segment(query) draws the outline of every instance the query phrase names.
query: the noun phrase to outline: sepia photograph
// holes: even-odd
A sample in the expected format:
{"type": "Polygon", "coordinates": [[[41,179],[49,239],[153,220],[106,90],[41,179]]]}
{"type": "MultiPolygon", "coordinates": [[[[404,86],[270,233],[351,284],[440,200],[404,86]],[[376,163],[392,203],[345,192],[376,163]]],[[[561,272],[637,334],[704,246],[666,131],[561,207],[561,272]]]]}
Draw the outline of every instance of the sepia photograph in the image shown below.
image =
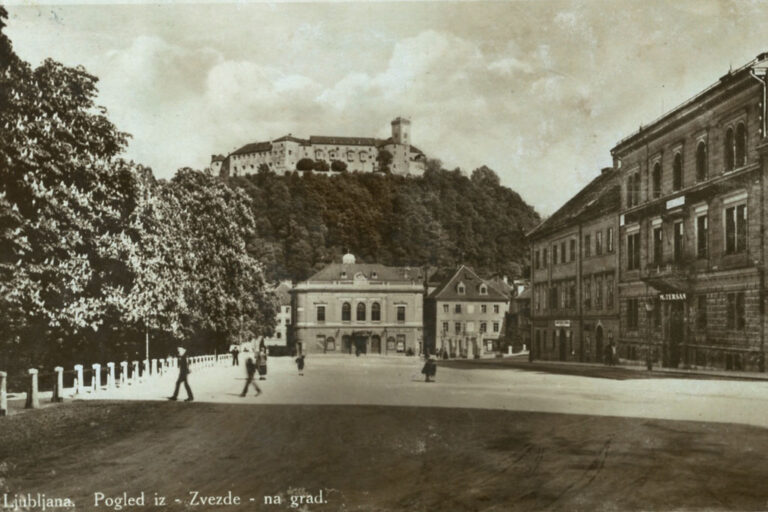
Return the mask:
{"type": "Polygon", "coordinates": [[[768,511],[768,281],[768,0],[220,1],[0,0],[0,512],[364,511],[369,512],[646,511],[768,511]]]}

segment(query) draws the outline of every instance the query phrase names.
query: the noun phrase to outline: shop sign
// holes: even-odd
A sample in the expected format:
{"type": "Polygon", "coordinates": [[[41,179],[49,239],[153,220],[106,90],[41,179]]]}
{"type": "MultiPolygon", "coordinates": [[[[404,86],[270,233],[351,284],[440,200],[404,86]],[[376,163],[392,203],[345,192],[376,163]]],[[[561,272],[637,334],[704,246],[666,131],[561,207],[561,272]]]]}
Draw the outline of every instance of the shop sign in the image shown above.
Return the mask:
{"type": "Polygon", "coordinates": [[[555,320],[554,324],[556,328],[557,327],[571,327],[571,321],[569,320],[555,320]]]}
{"type": "Polygon", "coordinates": [[[667,294],[661,294],[660,296],[660,300],[663,301],[671,301],[686,300],[686,294],[684,293],[669,293],[667,294]]]}
{"type": "Polygon", "coordinates": [[[685,196],[681,196],[667,201],[666,204],[666,209],[669,210],[677,207],[682,206],[685,204],[685,196]]]}

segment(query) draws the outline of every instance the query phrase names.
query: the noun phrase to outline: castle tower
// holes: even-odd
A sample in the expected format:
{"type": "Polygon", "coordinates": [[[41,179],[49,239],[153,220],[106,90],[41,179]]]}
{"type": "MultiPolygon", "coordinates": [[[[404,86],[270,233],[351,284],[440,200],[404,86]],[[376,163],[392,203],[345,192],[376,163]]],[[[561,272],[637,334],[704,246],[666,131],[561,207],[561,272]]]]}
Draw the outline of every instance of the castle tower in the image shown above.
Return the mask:
{"type": "Polygon", "coordinates": [[[408,146],[410,145],[410,120],[402,117],[398,117],[391,122],[393,144],[400,144],[408,146]]]}

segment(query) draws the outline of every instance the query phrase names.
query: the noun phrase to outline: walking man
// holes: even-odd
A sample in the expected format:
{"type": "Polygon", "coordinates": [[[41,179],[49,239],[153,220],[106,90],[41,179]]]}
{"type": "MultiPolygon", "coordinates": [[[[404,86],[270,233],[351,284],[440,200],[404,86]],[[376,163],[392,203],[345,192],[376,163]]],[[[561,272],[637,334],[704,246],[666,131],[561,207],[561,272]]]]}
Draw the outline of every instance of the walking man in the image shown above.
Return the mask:
{"type": "Polygon", "coordinates": [[[176,383],[174,392],[172,396],[167,399],[176,401],[177,399],[181,383],[183,383],[187,394],[186,402],[193,401],[193,393],[187,381],[187,378],[190,372],[188,365],[188,360],[186,354],[186,350],[184,347],[178,346],[179,370],[179,375],[176,383]]]}
{"type": "Polygon", "coordinates": [[[261,390],[258,385],[255,381],[254,378],[256,370],[256,364],[253,359],[253,358],[249,356],[246,361],[245,364],[247,375],[246,382],[242,392],[240,396],[245,398],[249,385],[252,384],[256,391],[256,396],[259,396],[261,394],[261,390]]]}

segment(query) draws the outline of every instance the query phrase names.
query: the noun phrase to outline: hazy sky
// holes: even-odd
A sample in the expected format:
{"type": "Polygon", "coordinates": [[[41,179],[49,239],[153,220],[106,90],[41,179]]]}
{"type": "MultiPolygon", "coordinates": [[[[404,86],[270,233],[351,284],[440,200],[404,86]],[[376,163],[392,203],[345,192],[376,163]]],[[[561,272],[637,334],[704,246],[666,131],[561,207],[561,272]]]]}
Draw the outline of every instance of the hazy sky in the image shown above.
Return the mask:
{"type": "Polygon", "coordinates": [[[81,64],[100,78],[100,101],[119,128],[134,135],[127,156],[152,167],[157,176],[170,178],[179,166],[206,167],[212,153],[226,153],[248,142],[277,138],[283,134],[388,136],[390,120],[400,114],[412,118],[412,142],[431,156],[468,171],[484,164],[496,170],[505,185],[512,187],[543,214],[550,214],[610,162],[610,149],[621,138],[718,80],[732,66],[737,68],[768,48],[768,2],[715,2],[678,0],[665,2],[445,2],[169,4],[161,5],[9,6],[9,34],[19,55],[35,65],[48,56],[69,65],[81,64]]]}

